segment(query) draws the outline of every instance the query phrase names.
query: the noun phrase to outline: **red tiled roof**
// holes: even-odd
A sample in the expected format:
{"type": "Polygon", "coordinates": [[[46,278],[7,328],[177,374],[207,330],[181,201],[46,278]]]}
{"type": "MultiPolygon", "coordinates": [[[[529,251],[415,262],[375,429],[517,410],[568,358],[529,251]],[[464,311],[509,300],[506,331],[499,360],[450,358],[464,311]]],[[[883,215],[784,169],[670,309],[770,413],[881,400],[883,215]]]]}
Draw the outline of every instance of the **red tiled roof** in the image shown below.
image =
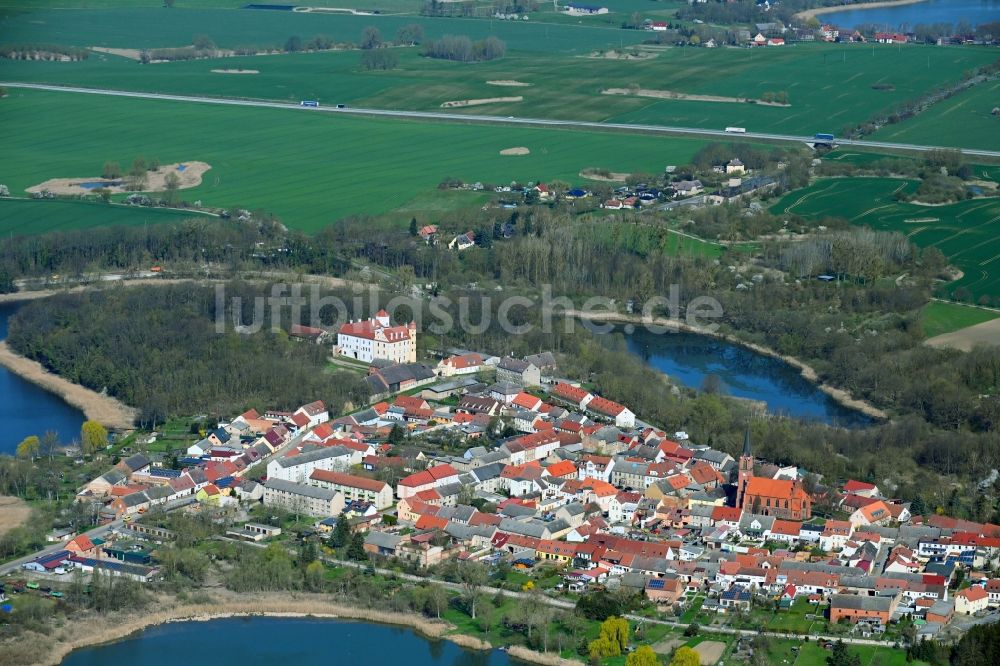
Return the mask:
{"type": "Polygon", "coordinates": [[[409,327],[405,325],[397,326],[383,326],[374,320],[366,320],[352,323],[343,324],[339,330],[339,334],[348,336],[374,340],[378,337],[390,342],[396,342],[410,339],[410,331],[409,327]]]}
{"type": "Polygon", "coordinates": [[[561,382],[555,385],[551,391],[552,394],[562,399],[578,404],[584,400],[589,395],[589,391],[561,382]]]}

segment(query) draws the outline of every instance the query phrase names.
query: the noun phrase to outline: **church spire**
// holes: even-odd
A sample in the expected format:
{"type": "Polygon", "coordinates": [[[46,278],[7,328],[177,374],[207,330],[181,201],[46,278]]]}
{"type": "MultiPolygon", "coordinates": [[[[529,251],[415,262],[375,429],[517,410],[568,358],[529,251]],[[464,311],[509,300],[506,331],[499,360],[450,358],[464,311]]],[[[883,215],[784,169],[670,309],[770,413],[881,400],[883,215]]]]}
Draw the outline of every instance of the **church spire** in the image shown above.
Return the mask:
{"type": "Polygon", "coordinates": [[[750,429],[748,425],[745,431],[745,433],[742,456],[748,457],[752,456],[751,448],[750,429]]]}

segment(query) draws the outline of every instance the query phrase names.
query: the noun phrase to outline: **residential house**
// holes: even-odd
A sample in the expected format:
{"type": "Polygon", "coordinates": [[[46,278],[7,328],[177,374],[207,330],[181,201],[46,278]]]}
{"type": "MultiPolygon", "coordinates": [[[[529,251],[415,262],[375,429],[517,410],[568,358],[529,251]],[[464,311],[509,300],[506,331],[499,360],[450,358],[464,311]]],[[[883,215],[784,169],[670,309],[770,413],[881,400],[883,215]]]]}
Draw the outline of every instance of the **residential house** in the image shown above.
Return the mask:
{"type": "Polygon", "coordinates": [[[540,386],[541,382],[541,369],[530,362],[509,357],[505,357],[496,365],[496,377],[498,382],[507,382],[525,387],[540,386]]]}
{"type": "Polygon", "coordinates": [[[263,502],[265,506],[274,506],[289,512],[306,514],[315,517],[326,517],[339,515],[343,510],[345,503],[344,494],[334,490],[292,482],[276,478],[269,478],[264,485],[263,502]]]}
{"type": "Polygon", "coordinates": [[[986,609],[989,603],[989,593],[982,587],[977,585],[973,585],[956,593],[954,597],[955,607],[955,613],[970,615],[986,609]]]}
{"type": "Polygon", "coordinates": [[[372,503],[378,511],[391,507],[393,500],[393,490],[388,484],[381,481],[370,479],[340,472],[318,469],[313,471],[309,478],[312,485],[327,488],[342,493],[347,503],[358,500],[372,503]]]}

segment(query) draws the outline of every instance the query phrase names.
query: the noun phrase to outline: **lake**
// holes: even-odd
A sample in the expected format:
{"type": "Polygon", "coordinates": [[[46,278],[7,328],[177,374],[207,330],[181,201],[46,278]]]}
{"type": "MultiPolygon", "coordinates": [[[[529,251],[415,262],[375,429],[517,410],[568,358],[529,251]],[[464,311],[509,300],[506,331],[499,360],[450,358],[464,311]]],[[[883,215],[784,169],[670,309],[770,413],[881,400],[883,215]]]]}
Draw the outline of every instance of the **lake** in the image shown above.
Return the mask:
{"type": "Polygon", "coordinates": [[[928,0],[916,4],[859,10],[851,9],[821,15],[817,17],[822,23],[829,23],[842,28],[853,28],[864,24],[880,26],[887,30],[910,29],[917,24],[945,23],[954,24],[964,20],[974,26],[981,24],[1000,20],[1000,0],[928,0]]]}
{"type": "MultiPolygon", "coordinates": [[[[78,437],[85,418],[82,412],[66,403],[59,397],[23,379],[0,365],[0,423],[4,424],[0,432],[0,454],[14,454],[18,443],[30,435],[40,435],[51,429],[59,434],[61,441],[68,442],[78,437]]],[[[8,320],[23,303],[0,303],[0,341],[6,339],[8,330],[8,320]]]]}
{"type": "Polygon", "coordinates": [[[127,664],[135,666],[173,666],[178,663],[208,661],[214,666],[290,664],[297,666],[355,664],[371,666],[521,666],[525,664],[497,650],[489,652],[465,650],[450,642],[429,640],[409,629],[350,621],[295,618],[250,617],[221,619],[203,622],[170,623],[153,627],[123,641],[74,651],[63,662],[63,666],[104,666],[108,664],[127,664]]]}
{"type": "Polygon", "coordinates": [[[846,427],[863,427],[872,424],[872,418],[841,405],[801,376],[799,371],[781,360],[757,353],[747,348],[708,336],[682,332],[658,334],[639,328],[630,334],[624,334],[628,349],[652,366],[686,387],[701,389],[709,375],[715,375],[720,381],[720,392],[731,396],[765,402],[770,412],[799,419],[846,427]]]}

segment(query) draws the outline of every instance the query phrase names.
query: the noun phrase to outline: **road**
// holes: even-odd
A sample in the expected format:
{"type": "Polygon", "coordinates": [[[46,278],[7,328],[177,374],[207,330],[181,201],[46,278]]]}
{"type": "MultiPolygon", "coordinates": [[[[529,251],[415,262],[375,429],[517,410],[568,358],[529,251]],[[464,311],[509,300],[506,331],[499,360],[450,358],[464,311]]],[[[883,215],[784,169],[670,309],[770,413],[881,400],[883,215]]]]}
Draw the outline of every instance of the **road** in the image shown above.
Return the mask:
{"type": "MultiPolygon", "coordinates": [[[[20,569],[22,565],[36,559],[56,552],[64,549],[66,541],[60,541],[37,552],[30,554],[18,559],[7,562],[0,566],[0,576],[4,576],[20,569]]],[[[90,538],[103,537],[113,530],[120,528],[124,525],[124,520],[118,519],[110,523],[93,528],[85,533],[90,538]]]]}
{"type": "MultiPolygon", "coordinates": [[[[526,600],[531,599],[552,607],[564,610],[573,610],[577,606],[574,602],[563,599],[554,598],[544,593],[531,593],[514,591],[487,586],[479,588],[480,594],[489,595],[500,593],[507,597],[526,600]]],[[[420,584],[433,583],[452,591],[462,594],[465,590],[461,584],[427,576],[419,576],[385,568],[373,567],[374,571],[378,574],[420,584]]],[[[783,639],[794,639],[796,635],[784,633],[699,625],[699,630],[706,633],[736,635],[743,637],[753,637],[759,635],[783,639]]],[[[842,640],[846,643],[851,644],[891,647],[891,643],[874,639],[868,639],[845,636],[833,636],[810,634],[813,640],[833,641],[842,640]]],[[[676,620],[666,620],[631,614],[624,614],[625,618],[637,623],[648,623],[664,625],[682,631],[690,625],[676,620]]],[[[324,564],[335,566],[343,566],[359,569],[367,569],[371,564],[323,557],[324,564]]],[[[238,541],[247,545],[265,548],[266,544],[238,541]]],[[[226,537],[219,537],[224,540],[237,541],[226,537]]]]}
{"type": "MultiPolygon", "coordinates": [[[[154,100],[289,110],[311,113],[322,113],[468,123],[584,130],[614,130],[622,132],[733,138],[737,137],[769,142],[792,143],[810,143],[814,137],[751,132],[736,134],[726,132],[722,129],[691,128],[654,125],[480,115],[470,115],[458,113],[396,110],[354,107],[340,109],[335,107],[303,107],[295,103],[233,98],[182,95],[15,82],[0,82],[0,86],[12,89],[26,89],[154,100]]],[[[938,150],[942,146],[933,146],[847,139],[837,139],[838,148],[850,146],[861,148],[902,150],[916,152],[938,150]]],[[[1000,158],[1000,151],[994,151],[962,148],[964,155],[1000,158]]]]}
{"type": "MultiPolygon", "coordinates": [[[[64,549],[67,541],[60,541],[39,551],[32,553],[21,558],[3,563],[0,567],[0,576],[8,575],[21,568],[23,564],[64,549]]],[[[109,523],[92,528],[84,533],[90,538],[103,538],[110,532],[121,528],[127,523],[120,518],[109,523]]],[[[162,504],[164,511],[172,511],[195,502],[194,496],[190,496],[162,504]]]]}

